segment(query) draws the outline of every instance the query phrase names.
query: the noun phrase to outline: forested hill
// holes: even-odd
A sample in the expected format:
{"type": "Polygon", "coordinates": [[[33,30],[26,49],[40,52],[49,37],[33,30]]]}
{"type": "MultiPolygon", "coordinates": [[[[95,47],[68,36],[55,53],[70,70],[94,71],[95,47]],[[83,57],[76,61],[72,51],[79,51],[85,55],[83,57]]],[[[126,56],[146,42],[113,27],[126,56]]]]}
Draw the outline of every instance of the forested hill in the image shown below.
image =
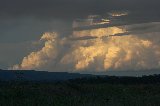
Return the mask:
{"type": "Polygon", "coordinates": [[[42,71],[26,70],[0,70],[0,80],[22,80],[37,81],[56,81],[65,80],[78,78],[91,76],[92,75],[86,74],[73,73],[63,72],[52,72],[42,71]]]}
{"type": "Polygon", "coordinates": [[[59,72],[50,72],[44,71],[26,70],[0,70],[0,81],[10,81],[14,80],[26,81],[62,81],[69,80],[78,82],[91,83],[100,83],[105,82],[114,84],[112,83],[155,83],[160,82],[160,72],[157,70],[151,72],[149,71],[133,71],[135,72],[127,71],[112,72],[100,73],[89,74],[83,73],[77,73],[59,72]]]}

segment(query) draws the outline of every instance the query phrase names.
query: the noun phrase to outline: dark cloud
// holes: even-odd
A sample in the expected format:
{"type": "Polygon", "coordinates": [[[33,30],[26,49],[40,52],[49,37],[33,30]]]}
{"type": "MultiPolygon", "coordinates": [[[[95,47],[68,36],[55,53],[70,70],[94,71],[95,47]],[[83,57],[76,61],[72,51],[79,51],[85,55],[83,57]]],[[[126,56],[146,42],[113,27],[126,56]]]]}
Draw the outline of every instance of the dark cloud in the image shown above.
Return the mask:
{"type": "Polygon", "coordinates": [[[73,38],[69,39],[74,41],[77,40],[85,40],[96,39],[97,37],[88,36],[84,36],[84,37],[73,38]]]}
{"type": "Polygon", "coordinates": [[[0,43],[9,42],[19,42],[30,41],[38,39],[44,32],[51,31],[63,32],[64,33],[68,31],[66,31],[69,27],[69,23],[58,20],[44,21],[37,20],[30,18],[21,18],[17,19],[12,19],[0,20],[0,43]]]}
{"type": "MultiPolygon", "coordinates": [[[[156,0],[117,0],[63,0],[0,0],[0,42],[11,41],[19,41],[20,38],[21,40],[22,41],[27,40],[36,39],[44,32],[48,31],[55,30],[61,33],[63,32],[64,35],[70,34],[72,29],[72,22],[77,18],[85,18],[89,15],[93,14],[97,14],[103,16],[107,14],[109,12],[113,10],[117,11],[122,10],[126,10],[130,11],[131,14],[125,18],[119,20],[124,22],[126,23],[112,23],[109,26],[122,25],[126,25],[131,24],[147,22],[159,21],[160,19],[160,11],[159,13],[160,8],[159,3],[160,5],[160,1],[156,0]],[[16,36],[12,39],[7,39],[11,36],[16,36]]],[[[99,25],[101,26],[97,26],[94,28],[101,27],[109,27],[107,26],[109,25],[99,25]]]]}
{"type": "Polygon", "coordinates": [[[8,17],[8,18],[12,17],[27,16],[32,16],[38,18],[45,18],[50,19],[54,18],[65,19],[73,19],[79,17],[83,17],[89,14],[103,14],[107,12],[107,11],[116,10],[129,10],[138,14],[137,12],[140,12],[140,16],[142,13],[147,15],[151,14],[157,16],[159,16],[160,14],[158,10],[160,9],[159,5],[160,3],[160,1],[156,0],[117,0],[119,1],[115,0],[0,0],[0,16],[3,17],[8,17]]]}
{"type": "MultiPolygon", "coordinates": [[[[0,49],[1,47],[0,56],[0,63],[2,68],[5,67],[5,68],[14,63],[18,63],[27,52],[25,48],[27,45],[16,46],[21,44],[18,43],[23,43],[29,41],[34,41],[39,38],[45,32],[50,32],[54,31],[58,32],[60,36],[70,36],[72,33],[72,21],[78,18],[82,19],[87,17],[89,15],[98,15],[105,16],[108,12],[113,11],[128,11],[131,13],[127,16],[116,20],[124,23],[117,23],[109,25],[111,26],[116,26],[136,24],[140,24],[148,22],[154,22],[160,20],[160,0],[0,0],[0,49]],[[3,43],[7,43],[9,45],[3,45],[3,43]],[[12,45],[16,43],[18,45],[12,45]]],[[[158,31],[159,27],[152,26],[152,25],[147,28],[145,24],[144,27],[134,27],[129,29],[130,33],[142,33],[146,31],[142,29],[158,31]]],[[[79,40],[92,39],[96,39],[93,37],[88,37],[84,37],[73,39],[77,41],[79,40]]],[[[94,27],[96,28],[100,27],[101,28],[104,26],[102,25],[94,27]]],[[[105,24],[104,27],[108,27],[105,24]]]]}

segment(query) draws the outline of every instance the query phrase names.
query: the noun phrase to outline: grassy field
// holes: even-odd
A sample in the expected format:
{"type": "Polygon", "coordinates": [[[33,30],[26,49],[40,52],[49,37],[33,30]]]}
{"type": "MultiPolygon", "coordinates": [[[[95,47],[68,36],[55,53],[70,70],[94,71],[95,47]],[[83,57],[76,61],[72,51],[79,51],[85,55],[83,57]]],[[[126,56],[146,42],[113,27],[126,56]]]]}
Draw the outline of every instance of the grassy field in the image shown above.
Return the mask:
{"type": "Polygon", "coordinates": [[[1,82],[0,85],[0,106],[160,106],[160,84],[126,84],[128,85],[120,84],[96,83],[79,83],[67,81],[63,82],[52,83],[36,82],[1,82]]]}

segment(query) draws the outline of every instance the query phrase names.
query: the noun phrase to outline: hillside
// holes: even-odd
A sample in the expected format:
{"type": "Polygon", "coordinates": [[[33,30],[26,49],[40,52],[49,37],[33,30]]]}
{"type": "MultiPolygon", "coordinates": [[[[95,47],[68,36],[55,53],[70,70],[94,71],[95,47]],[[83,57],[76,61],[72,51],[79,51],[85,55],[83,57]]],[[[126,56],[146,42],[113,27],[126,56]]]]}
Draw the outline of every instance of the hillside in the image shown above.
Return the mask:
{"type": "Polygon", "coordinates": [[[109,77],[109,81],[105,77],[101,77],[83,78],[72,80],[57,82],[38,82],[26,81],[22,82],[16,81],[6,81],[8,82],[1,81],[0,84],[0,105],[3,106],[159,106],[160,104],[159,97],[160,99],[160,80],[154,83],[152,83],[153,79],[157,77],[160,79],[160,76],[147,76],[149,77],[144,77],[148,79],[149,83],[143,83],[141,78],[137,79],[138,82],[134,82],[135,78],[127,77],[109,77]]]}
{"type": "Polygon", "coordinates": [[[32,81],[58,81],[72,79],[78,78],[91,76],[92,75],[86,74],[73,73],[63,72],[52,72],[42,71],[26,70],[0,70],[0,80],[4,81],[17,80],[32,81]]]}

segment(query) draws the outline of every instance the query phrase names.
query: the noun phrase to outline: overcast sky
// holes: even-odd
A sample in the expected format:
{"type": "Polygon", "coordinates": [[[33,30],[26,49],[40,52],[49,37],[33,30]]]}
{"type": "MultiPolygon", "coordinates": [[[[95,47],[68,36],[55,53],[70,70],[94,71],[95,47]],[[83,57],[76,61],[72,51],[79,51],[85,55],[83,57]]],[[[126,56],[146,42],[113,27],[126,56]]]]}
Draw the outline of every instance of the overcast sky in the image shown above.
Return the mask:
{"type": "Polygon", "coordinates": [[[11,0],[0,0],[0,42],[13,42],[29,40],[35,39],[41,34],[46,31],[55,30],[60,30],[60,27],[65,28],[67,26],[71,27],[72,21],[76,18],[81,18],[91,14],[104,14],[112,10],[128,10],[135,14],[134,16],[142,18],[150,18],[152,22],[153,21],[158,18],[160,17],[160,11],[159,13],[160,8],[159,3],[160,5],[160,1],[156,0],[118,0],[120,1],[114,0],[44,0],[11,0]]]}
{"type": "Polygon", "coordinates": [[[132,14],[129,14],[126,19],[128,25],[129,24],[135,22],[137,25],[136,21],[140,22],[146,20],[149,22],[158,22],[160,19],[160,0],[0,0],[0,68],[7,68],[17,63],[21,62],[24,56],[25,56],[34,50],[35,45],[31,45],[34,41],[39,40],[43,33],[56,31],[61,34],[59,35],[65,37],[72,35],[72,24],[75,19],[81,19],[85,18],[89,15],[104,15],[112,11],[128,11],[132,14]]]}

